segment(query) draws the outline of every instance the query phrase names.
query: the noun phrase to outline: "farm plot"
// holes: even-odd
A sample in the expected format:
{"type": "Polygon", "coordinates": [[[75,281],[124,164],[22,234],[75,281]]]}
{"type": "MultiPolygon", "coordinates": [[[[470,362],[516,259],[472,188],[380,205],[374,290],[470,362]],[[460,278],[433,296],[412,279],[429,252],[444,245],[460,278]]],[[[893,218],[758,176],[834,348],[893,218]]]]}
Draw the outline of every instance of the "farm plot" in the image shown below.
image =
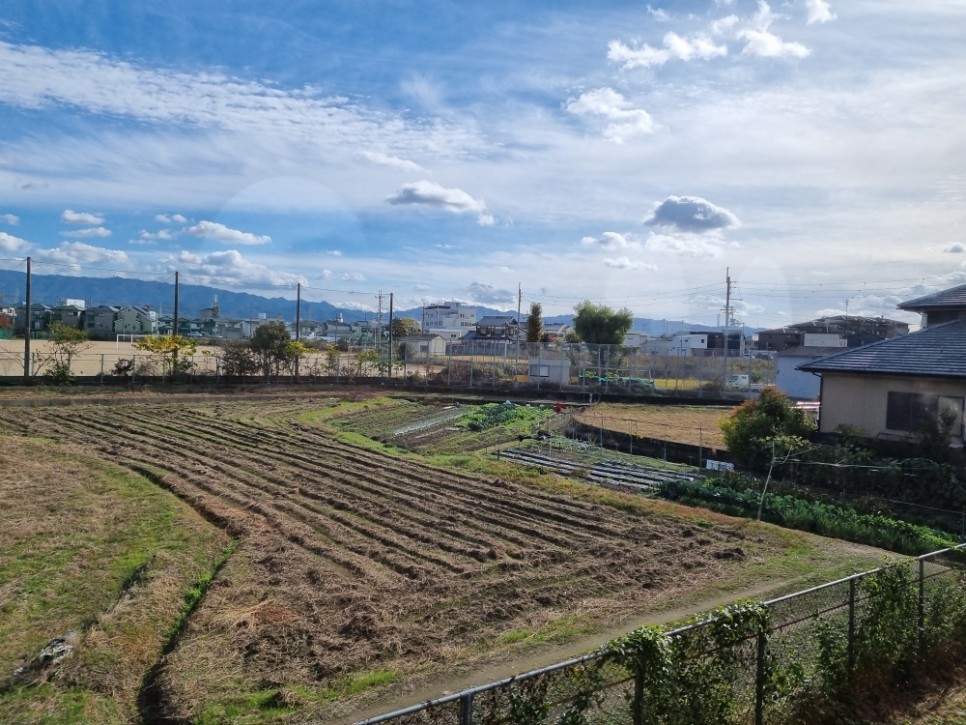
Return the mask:
{"type": "Polygon", "coordinates": [[[719,423],[730,415],[732,409],[714,406],[629,405],[613,404],[601,404],[578,410],[574,416],[578,422],[610,431],[672,442],[718,449],[727,449],[719,423]]]}
{"type": "Polygon", "coordinates": [[[457,473],[342,442],[303,422],[333,400],[281,399],[275,402],[146,403],[0,410],[2,433],[69,440],[170,490],[240,541],[145,690],[150,718],[244,722],[284,715],[334,723],[348,718],[346,706],[331,704],[374,685],[401,682],[413,674],[425,678],[536,642],[572,637],[691,600],[784,556],[812,556],[815,552],[798,537],[704,513],[689,520],[681,508],[629,497],[617,508],[587,495],[565,495],[558,489],[457,473]]]}
{"type": "MultiPolygon", "coordinates": [[[[509,404],[463,405],[431,404],[399,400],[375,399],[363,404],[361,408],[346,412],[337,412],[326,419],[339,429],[355,432],[392,445],[426,455],[458,455],[492,449],[536,432],[539,427],[553,426],[552,413],[547,409],[509,404]],[[501,415],[503,408],[510,414],[501,415]]],[[[562,425],[565,421],[561,419],[555,422],[562,425]]]]}

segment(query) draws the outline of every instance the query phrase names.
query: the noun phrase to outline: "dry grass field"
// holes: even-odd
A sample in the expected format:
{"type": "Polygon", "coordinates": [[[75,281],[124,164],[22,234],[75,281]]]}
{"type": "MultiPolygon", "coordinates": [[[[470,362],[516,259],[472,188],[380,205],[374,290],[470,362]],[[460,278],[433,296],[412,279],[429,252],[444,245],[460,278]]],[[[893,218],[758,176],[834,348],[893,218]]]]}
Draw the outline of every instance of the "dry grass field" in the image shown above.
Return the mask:
{"type": "Polygon", "coordinates": [[[589,426],[601,426],[606,430],[697,446],[727,449],[719,423],[729,416],[733,409],[714,406],[635,405],[612,404],[601,404],[581,409],[575,414],[578,421],[589,426]]]}
{"type": "Polygon", "coordinates": [[[406,704],[523,669],[593,647],[643,622],[679,618],[738,597],[788,591],[879,563],[882,553],[586,485],[480,458],[473,472],[336,434],[340,417],[380,411],[386,400],[288,395],[258,399],[122,396],[92,404],[20,406],[7,397],[0,411],[6,475],[2,477],[0,585],[6,634],[0,645],[0,664],[8,674],[52,638],[73,630],[74,651],[59,669],[37,667],[29,687],[10,680],[0,691],[0,720],[43,723],[50,712],[68,713],[56,722],[176,721],[181,722],[351,722],[362,712],[406,704]]]}

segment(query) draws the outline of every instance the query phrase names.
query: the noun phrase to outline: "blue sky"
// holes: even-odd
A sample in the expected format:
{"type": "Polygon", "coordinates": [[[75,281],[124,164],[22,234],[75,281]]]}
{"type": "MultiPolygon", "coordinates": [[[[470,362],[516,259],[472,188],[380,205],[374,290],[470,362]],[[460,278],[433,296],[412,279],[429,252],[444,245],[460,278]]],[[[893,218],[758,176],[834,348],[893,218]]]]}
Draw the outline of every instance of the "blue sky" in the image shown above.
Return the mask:
{"type": "Polygon", "coordinates": [[[0,266],[20,269],[29,255],[36,273],[132,276],[183,281],[292,298],[300,281],[305,299],[373,310],[377,292],[393,293],[397,309],[453,298],[508,309],[540,301],[546,314],[570,312],[583,299],[631,310],[638,316],[714,324],[722,322],[727,269],[737,318],[767,328],[835,313],[880,315],[917,322],[895,309],[896,302],[966,282],[966,42],[966,4],[952,0],[828,0],[665,2],[440,2],[421,0],[287,2],[6,0],[0,12],[0,266]]]}

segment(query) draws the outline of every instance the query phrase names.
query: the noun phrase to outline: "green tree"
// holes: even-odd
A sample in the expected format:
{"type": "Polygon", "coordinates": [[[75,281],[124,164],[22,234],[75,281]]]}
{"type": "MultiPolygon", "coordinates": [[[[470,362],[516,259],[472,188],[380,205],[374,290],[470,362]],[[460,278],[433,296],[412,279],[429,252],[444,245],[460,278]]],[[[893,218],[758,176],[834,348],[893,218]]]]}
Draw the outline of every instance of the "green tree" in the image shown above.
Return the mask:
{"type": "Polygon", "coordinates": [[[169,335],[165,336],[151,336],[138,339],[134,343],[134,348],[148,353],[160,363],[162,374],[178,375],[188,373],[192,370],[194,364],[191,358],[195,355],[197,348],[196,342],[192,339],[177,335],[169,335]]]}
{"type": "Polygon", "coordinates": [[[542,310],[541,304],[537,302],[531,302],[530,310],[527,321],[527,336],[526,341],[529,343],[536,343],[540,342],[543,335],[542,310]]]}
{"type": "Polygon", "coordinates": [[[421,327],[418,320],[411,318],[406,318],[394,317],[391,322],[392,337],[396,340],[411,335],[415,335],[421,333],[421,327]]]}
{"type": "Polygon", "coordinates": [[[288,359],[288,346],[291,341],[291,337],[285,324],[281,321],[272,321],[257,327],[250,341],[250,346],[257,358],[263,374],[267,377],[273,374],[278,375],[281,369],[288,359]]]}
{"type": "Polygon", "coordinates": [[[228,376],[249,376],[255,374],[259,369],[259,361],[250,346],[242,341],[223,341],[220,346],[220,366],[221,374],[228,376]]]}
{"type": "Polygon", "coordinates": [[[71,369],[72,362],[75,357],[89,348],[91,344],[85,331],[58,321],[51,324],[49,329],[50,338],[53,348],[48,358],[42,363],[50,366],[45,373],[46,378],[55,385],[69,385],[73,380],[74,376],[71,369]]]}
{"type": "Polygon", "coordinates": [[[753,470],[763,471],[769,468],[775,457],[787,457],[790,452],[803,449],[807,439],[814,430],[814,425],[802,410],[796,409],[785,394],[773,387],[768,387],[763,390],[758,400],[747,401],[733,411],[730,417],[721,422],[721,426],[728,449],[738,462],[753,470]]]}
{"type": "Polygon", "coordinates": [[[606,306],[593,304],[588,299],[575,306],[574,330],[581,341],[591,344],[616,345],[623,344],[625,336],[633,324],[633,314],[627,308],[623,308],[616,312],[606,306]]]}

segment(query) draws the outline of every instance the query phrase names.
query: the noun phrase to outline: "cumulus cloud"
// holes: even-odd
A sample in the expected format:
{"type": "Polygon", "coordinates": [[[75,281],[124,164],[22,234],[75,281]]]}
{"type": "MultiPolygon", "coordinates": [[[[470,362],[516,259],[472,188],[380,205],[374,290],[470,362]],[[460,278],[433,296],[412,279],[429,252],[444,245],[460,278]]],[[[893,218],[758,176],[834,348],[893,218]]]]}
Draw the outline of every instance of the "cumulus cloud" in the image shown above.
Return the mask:
{"type": "Polygon", "coordinates": [[[658,270],[658,266],[651,263],[640,261],[634,261],[625,256],[617,258],[604,258],[603,262],[607,267],[635,271],[654,271],[658,270]]]}
{"type": "Polygon", "coordinates": [[[640,243],[625,235],[615,232],[603,232],[599,238],[596,237],[586,236],[581,239],[581,243],[586,246],[597,247],[604,250],[609,251],[632,249],[636,249],[640,247],[640,243]]]}
{"type": "Polygon", "coordinates": [[[12,226],[18,225],[20,220],[18,216],[10,213],[0,214],[0,220],[12,226]]]}
{"type": "Polygon", "coordinates": [[[654,205],[651,216],[643,222],[648,225],[672,228],[685,232],[701,233],[739,226],[741,221],[731,212],[700,197],[692,196],[671,196],[654,205]]]}
{"type": "Polygon", "coordinates": [[[132,240],[132,243],[141,243],[145,244],[149,243],[153,243],[157,241],[168,241],[174,239],[174,234],[169,230],[163,229],[156,232],[150,232],[146,230],[141,230],[138,240],[132,240]]]}
{"type": "Polygon", "coordinates": [[[95,225],[100,225],[104,223],[104,216],[100,214],[81,212],[76,212],[69,209],[65,209],[60,216],[60,220],[65,223],[95,225]]]}
{"type": "Polygon", "coordinates": [[[230,228],[220,223],[203,220],[197,224],[186,229],[184,233],[190,235],[213,240],[228,244],[239,244],[249,246],[267,244],[272,241],[270,236],[264,235],[258,235],[230,228]]]}
{"type": "Polygon", "coordinates": [[[706,60],[727,55],[727,46],[715,43],[709,36],[700,33],[685,37],[669,31],[663,38],[663,46],[658,48],[645,44],[638,47],[632,47],[618,40],[609,41],[607,56],[609,60],[620,65],[623,69],[646,68],[663,65],[672,60],[690,61],[695,59],[706,60]]]}
{"type": "Polygon", "coordinates": [[[830,3],[826,0],[806,0],[807,14],[807,24],[820,23],[824,23],[836,19],[837,16],[831,11],[830,3]]]}
{"type": "Polygon", "coordinates": [[[646,110],[631,107],[628,101],[618,92],[606,87],[583,93],[578,98],[567,100],[566,109],[571,113],[581,116],[595,116],[604,119],[607,123],[604,133],[607,138],[617,143],[621,143],[628,137],[640,134],[650,134],[653,130],[653,120],[646,110]]]}
{"type": "Polygon", "coordinates": [[[358,272],[346,272],[341,275],[340,279],[343,281],[360,282],[366,281],[365,277],[362,273],[358,272]]]}
{"type": "Polygon", "coordinates": [[[225,250],[204,254],[199,254],[183,251],[177,255],[167,257],[162,261],[167,265],[180,270],[185,280],[191,283],[232,288],[270,288],[291,286],[304,281],[301,277],[289,273],[276,271],[247,259],[237,250],[225,250]]]}
{"type": "Polygon", "coordinates": [[[959,243],[955,243],[948,246],[943,249],[943,253],[951,253],[956,254],[963,253],[966,249],[963,244],[959,243]]]}
{"type": "Polygon", "coordinates": [[[164,214],[157,214],[155,217],[155,221],[165,224],[169,224],[173,223],[182,224],[187,223],[187,219],[181,214],[174,214],[170,215],[164,214]]]}
{"type": "Polygon", "coordinates": [[[60,232],[61,236],[76,238],[105,238],[111,236],[112,232],[108,229],[104,227],[94,227],[90,228],[64,231],[60,232]]]}
{"type": "Polygon", "coordinates": [[[792,57],[803,58],[808,56],[811,51],[800,43],[783,41],[780,37],[769,30],[775,18],[768,3],[763,0],[758,1],[758,10],[752,22],[752,27],[741,29],[736,33],[736,37],[745,41],[745,46],[742,50],[742,54],[764,57],[792,57]]]}
{"type": "Polygon", "coordinates": [[[5,232],[0,232],[0,250],[7,252],[15,252],[30,246],[30,245],[27,241],[15,236],[9,234],[5,232]]]}
{"type": "Polygon", "coordinates": [[[428,173],[422,166],[412,161],[394,156],[389,155],[381,152],[364,150],[359,154],[364,158],[373,163],[414,173],[428,173]]]}
{"type": "Polygon", "coordinates": [[[388,203],[396,205],[422,205],[444,210],[452,213],[459,214],[471,213],[477,215],[478,223],[482,226],[488,226],[494,224],[494,219],[487,209],[484,201],[475,199],[464,191],[458,188],[446,188],[432,181],[423,180],[403,185],[397,192],[386,199],[388,203]]]}
{"type": "Polygon", "coordinates": [[[317,279],[323,280],[327,280],[331,279],[334,273],[332,270],[326,269],[322,269],[318,275],[317,274],[317,279]]]}
{"type": "Polygon", "coordinates": [[[55,248],[38,250],[33,253],[33,257],[39,261],[67,265],[77,268],[84,266],[107,264],[116,267],[130,268],[130,260],[127,254],[122,251],[93,246],[82,242],[65,242],[55,248]]]}
{"type": "Polygon", "coordinates": [[[503,304],[512,303],[516,298],[516,293],[511,290],[497,288],[490,284],[476,281],[470,284],[467,288],[472,298],[476,302],[486,304],[503,304]]]}
{"type": "Polygon", "coordinates": [[[669,20],[670,16],[665,10],[659,8],[657,9],[653,8],[649,3],[646,7],[647,12],[657,20],[660,21],[664,21],[669,20]]]}

